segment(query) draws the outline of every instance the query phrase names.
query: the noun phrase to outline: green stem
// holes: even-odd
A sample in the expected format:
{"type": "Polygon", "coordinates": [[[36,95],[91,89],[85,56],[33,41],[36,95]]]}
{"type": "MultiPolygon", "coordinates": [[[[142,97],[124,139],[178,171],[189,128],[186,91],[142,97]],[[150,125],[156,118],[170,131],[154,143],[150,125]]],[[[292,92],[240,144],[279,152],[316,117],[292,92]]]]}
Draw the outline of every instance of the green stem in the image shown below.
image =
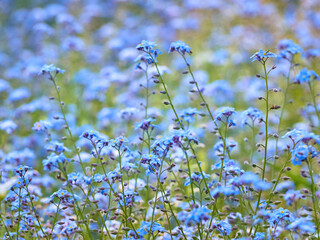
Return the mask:
{"type": "MultiPolygon", "coordinates": [[[[290,62],[290,66],[288,74],[286,78],[286,86],[284,94],[283,105],[282,103],[281,111],[279,119],[279,121],[277,129],[277,134],[279,135],[280,130],[282,121],[285,108],[287,100],[289,87],[290,85],[290,78],[292,67],[294,66],[293,55],[292,58],[290,62]]],[[[275,155],[279,154],[278,153],[278,139],[280,138],[276,138],[276,142],[275,155]]]]}
{"type": "MultiPolygon", "coordinates": [[[[12,238],[10,234],[10,232],[7,227],[4,220],[3,221],[2,214],[0,214],[0,218],[5,228],[7,233],[10,240],[12,240],[12,238]]],[[[1,201],[0,203],[0,211],[1,209],[1,201]]]]}
{"type": "MultiPolygon", "coordinates": [[[[266,87],[266,110],[265,129],[265,141],[264,150],[265,148],[264,154],[264,158],[262,174],[262,180],[264,180],[266,168],[267,158],[268,140],[268,126],[269,108],[269,95],[268,80],[268,76],[265,62],[263,62],[264,74],[266,75],[264,76],[266,87]]],[[[262,190],[259,191],[259,192],[257,204],[255,213],[258,210],[261,198],[262,192],[262,190]]]]}
{"type": "Polygon", "coordinates": [[[17,232],[17,240],[19,240],[19,235],[20,221],[21,204],[21,188],[19,188],[19,196],[18,194],[19,198],[19,202],[18,215],[17,232]]]}
{"type": "MultiPolygon", "coordinates": [[[[320,114],[317,108],[316,99],[316,95],[315,95],[312,87],[312,83],[309,81],[308,83],[310,91],[312,98],[313,103],[315,110],[318,120],[318,124],[320,125],[320,114]]],[[[317,127],[320,128],[320,126],[317,127]]]]}
{"type": "Polygon", "coordinates": [[[309,173],[311,180],[311,186],[312,198],[314,214],[315,221],[316,225],[317,233],[317,239],[319,239],[320,237],[319,221],[318,218],[318,206],[319,206],[317,198],[315,191],[316,186],[315,185],[314,181],[313,176],[312,166],[311,157],[308,157],[307,162],[309,173]]]}
{"type": "MultiPolygon", "coordinates": [[[[187,61],[184,55],[181,54],[188,68],[190,74],[192,78],[193,82],[195,85],[197,89],[197,91],[208,112],[211,119],[215,125],[218,130],[218,132],[222,139],[223,141],[223,137],[221,131],[221,130],[218,126],[218,125],[215,120],[211,111],[209,105],[206,101],[203,95],[195,78],[192,70],[190,65],[187,61]]],[[[227,148],[227,153],[230,160],[231,158],[230,153],[228,149],[227,148]]]]}
{"type": "Polygon", "coordinates": [[[67,121],[64,109],[62,103],[59,89],[58,88],[56,83],[55,78],[54,78],[50,75],[52,81],[54,85],[58,99],[59,104],[61,111],[63,115],[63,119],[65,123],[66,127],[67,130],[70,137],[70,139],[75,150],[79,159],[80,164],[84,174],[85,174],[86,177],[86,172],[84,167],[82,161],[79,150],[78,149],[75,143],[71,130],[67,121]]]}
{"type": "MultiPolygon", "coordinates": [[[[96,146],[95,148],[95,144],[94,147],[97,155],[97,159],[98,159],[105,176],[107,179],[107,184],[109,185],[110,189],[115,197],[116,195],[117,197],[117,195],[112,186],[109,180],[105,169],[103,165],[102,161],[100,157],[100,153],[98,152],[96,146]]],[[[123,208],[119,200],[118,203],[120,207],[123,212],[125,218],[124,221],[127,221],[128,217],[127,213],[126,212],[123,208]]],[[[131,226],[133,230],[137,236],[139,235],[136,230],[131,221],[129,221],[131,226]]],[[[111,199],[108,200],[111,201],[111,199]]],[[[125,202],[125,199],[124,200],[125,202]]]]}
{"type": "MultiPolygon", "coordinates": [[[[127,213],[127,209],[125,195],[124,182],[122,171],[123,173],[122,168],[122,162],[120,149],[118,150],[119,158],[120,172],[121,176],[120,179],[122,187],[122,192],[124,207],[125,212],[127,213]]],[[[128,225],[127,220],[126,218],[125,220],[126,226],[128,225]]],[[[127,230],[126,232],[126,237],[127,235],[127,230]]]]}
{"type": "MultiPolygon", "coordinates": [[[[177,122],[178,122],[181,129],[184,130],[185,130],[183,125],[180,120],[178,115],[172,102],[163,79],[160,73],[157,63],[154,61],[156,63],[154,63],[160,79],[164,89],[165,89],[166,95],[169,101],[171,107],[176,117],[177,122]]],[[[190,142],[190,148],[194,156],[199,169],[205,184],[208,194],[210,194],[210,190],[205,179],[202,169],[196,155],[196,153],[193,147],[190,142]]],[[[153,58],[151,54],[149,55],[153,58]]]]}
{"type": "Polygon", "coordinates": [[[160,169],[158,175],[157,180],[157,184],[155,198],[153,209],[152,213],[151,220],[150,228],[148,232],[148,239],[150,239],[150,234],[152,229],[154,217],[157,200],[157,197],[160,185],[161,185],[160,180],[162,172],[162,169],[164,161],[164,156],[161,161],[160,169]]]}
{"type": "Polygon", "coordinates": [[[28,188],[28,184],[26,182],[24,178],[23,178],[24,180],[25,188],[29,197],[32,208],[35,215],[35,217],[38,223],[41,230],[41,231],[46,238],[48,238],[44,235],[46,235],[43,229],[40,221],[38,216],[36,212],[36,210],[33,203],[32,197],[30,193],[28,188]]]}
{"type": "Polygon", "coordinates": [[[55,214],[53,223],[52,224],[51,232],[51,236],[53,236],[53,231],[55,226],[55,222],[56,224],[58,214],[61,201],[59,198],[59,202],[57,206],[57,210],[55,214]]]}

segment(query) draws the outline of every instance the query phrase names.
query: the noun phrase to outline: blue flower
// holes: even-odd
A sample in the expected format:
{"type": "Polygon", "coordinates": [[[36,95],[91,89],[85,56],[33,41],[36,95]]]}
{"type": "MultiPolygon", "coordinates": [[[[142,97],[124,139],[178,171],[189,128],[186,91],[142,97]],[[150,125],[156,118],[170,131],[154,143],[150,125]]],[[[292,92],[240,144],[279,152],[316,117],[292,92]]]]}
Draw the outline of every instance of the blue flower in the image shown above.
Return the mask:
{"type": "Polygon", "coordinates": [[[29,181],[28,179],[24,177],[20,177],[17,181],[15,185],[14,184],[13,188],[24,188],[28,183],[29,185],[29,181]]]}
{"type": "Polygon", "coordinates": [[[184,142],[195,142],[193,143],[198,144],[199,142],[199,140],[194,136],[190,130],[177,130],[179,131],[175,131],[173,135],[171,136],[172,142],[180,146],[182,143],[182,146],[184,142]]]}
{"type": "Polygon", "coordinates": [[[148,63],[146,64],[150,64],[154,63],[154,59],[148,54],[146,53],[142,53],[144,54],[140,54],[135,60],[135,62],[140,62],[136,65],[136,69],[140,69],[142,68],[141,66],[141,62],[148,63]]]}
{"type": "Polygon", "coordinates": [[[140,229],[139,227],[137,230],[138,234],[143,236],[148,234],[149,230],[153,233],[157,231],[160,232],[164,232],[166,231],[164,227],[163,227],[158,223],[154,221],[152,222],[141,221],[140,229]]]}
{"type": "Polygon", "coordinates": [[[110,182],[111,179],[112,183],[113,183],[121,179],[121,175],[122,175],[118,169],[114,169],[116,170],[110,171],[111,172],[107,173],[107,177],[110,182]]]}
{"type": "Polygon", "coordinates": [[[280,224],[280,222],[292,222],[294,218],[293,217],[290,211],[286,209],[280,208],[270,211],[271,210],[266,210],[264,214],[266,215],[268,219],[267,219],[269,224],[274,227],[280,224]]]}
{"type": "Polygon", "coordinates": [[[10,93],[7,100],[10,103],[16,102],[20,101],[25,100],[31,96],[30,90],[24,87],[23,87],[16,89],[10,92],[10,93]]]}
{"type": "Polygon", "coordinates": [[[27,171],[33,169],[30,167],[21,165],[19,166],[15,168],[14,167],[14,172],[15,172],[17,176],[23,177],[26,173],[27,171]]]}
{"type": "MultiPolygon", "coordinates": [[[[67,51],[82,51],[84,49],[84,45],[85,45],[82,39],[78,37],[72,36],[70,36],[65,39],[62,44],[62,49],[66,50],[67,51]]],[[[63,69],[63,71],[62,74],[64,71],[63,69]]]]}
{"type": "Polygon", "coordinates": [[[303,52],[303,50],[299,45],[294,43],[291,39],[284,39],[280,41],[277,48],[280,50],[280,54],[279,54],[281,58],[285,58],[290,60],[290,57],[295,54],[303,52]]]}
{"type": "Polygon", "coordinates": [[[34,123],[34,125],[32,129],[33,130],[39,132],[47,132],[50,127],[51,129],[52,124],[50,122],[46,121],[39,120],[41,121],[34,123]]]}
{"type": "Polygon", "coordinates": [[[10,88],[11,88],[9,83],[6,81],[2,79],[0,79],[0,93],[5,91],[8,92],[9,92],[10,88]]]}
{"type": "Polygon", "coordinates": [[[230,85],[228,81],[224,80],[217,80],[213,82],[205,85],[205,86],[203,89],[203,95],[207,96],[211,98],[213,98],[210,96],[215,96],[212,100],[216,103],[220,105],[226,102],[230,102],[234,100],[234,88],[231,86],[230,85]]]}
{"type": "Polygon", "coordinates": [[[94,182],[98,183],[102,183],[100,182],[104,181],[104,175],[97,173],[95,174],[94,174],[93,178],[94,182]]]}
{"type": "Polygon", "coordinates": [[[224,142],[221,140],[216,143],[213,148],[216,156],[220,156],[224,155],[227,156],[227,151],[231,152],[233,150],[237,148],[238,143],[232,139],[226,139],[226,146],[224,146],[224,142]]]}
{"type": "Polygon", "coordinates": [[[239,177],[234,179],[232,183],[236,186],[243,185],[253,185],[253,188],[258,191],[262,190],[266,190],[270,188],[271,187],[271,183],[268,183],[263,180],[260,180],[258,175],[254,173],[250,172],[245,172],[239,177]]]}
{"type": "Polygon", "coordinates": [[[312,140],[313,140],[318,144],[320,144],[320,137],[311,132],[310,133],[304,130],[300,130],[294,129],[285,134],[282,138],[289,138],[296,144],[300,141],[301,141],[306,144],[310,143],[308,142],[312,140]]]}
{"type": "MultiPolygon", "coordinates": [[[[86,130],[88,131],[84,131],[80,136],[80,138],[84,138],[89,140],[94,147],[100,152],[103,148],[108,146],[109,145],[109,141],[108,137],[102,134],[97,131],[93,130],[86,130]]],[[[92,153],[96,157],[95,155],[97,154],[94,149],[92,153]]]]}
{"type": "Polygon", "coordinates": [[[258,110],[257,108],[249,107],[249,108],[241,113],[241,125],[242,127],[246,125],[251,125],[249,126],[253,127],[255,121],[257,120],[259,121],[263,119],[263,115],[262,111],[258,110]]]}
{"type": "Polygon", "coordinates": [[[74,173],[68,174],[68,180],[70,184],[75,185],[79,185],[83,183],[84,181],[83,177],[84,177],[82,173],[76,172],[72,172],[74,173]]]}
{"type": "Polygon", "coordinates": [[[298,144],[292,151],[291,161],[293,164],[294,165],[301,165],[301,162],[307,160],[308,156],[310,155],[312,158],[317,156],[319,154],[315,149],[313,146],[304,144],[298,144]]]}
{"type": "Polygon", "coordinates": [[[298,218],[293,221],[293,222],[288,225],[287,226],[286,228],[290,230],[295,231],[299,230],[304,233],[314,233],[316,230],[315,224],[313,223],[311,218],[298,218]]]}
{"type": "Polygon", "coordinates": [[[157,155],[151,154],[146,154],[142,155],[140,163],[143,164],[147,165],[147,169],[146,174],[148,176],[151,174],[149,173],[154,173],[160,169],[161,165],[161,160],[157,155]]]}
{"type": "Polygon", "coordinates": [[[155,121],[155,119],[151,118],[147,118],[149,119],[144,119],[140,122],[136,124],[135,129],[135,130],[138,129],[147,130],[151,127],[152,129],[156,126],[150,123],[155,121]]]}
{"type": "Polygon", "coordinates": [[[136,46],[137,50],[147,52],[149,52],[155,48],[158,45],[151,41],[142,40],[142,42],[136,46]]]}
{"type": "MultiPolygon", "coordinates": [[[[224,159],[223,166],[223,172],[224,174],[233,176],[234,174],[238,174],[243,173],[243,170],[242,170],[237,162],[231,159],[224,159]]],[[[214,170],[219,169],[220,171],[222,163],[221,160],[219,162],[214,165],[213,165],[211,169],[214,170]]]]}
{"type": "Polygon", "coordinates": [[[49,152],[57,152],[55,153],[59,154],[66,151],[71,151],[71,150],[64,146],[64,144],[57,141],[53,141],[49,142],[49,143],[45,145],[45,149],[49,152]]]}
{"type": "Polygon", "coordinates": [[[39,75],[50,74],[51,72],[55,72],[56,74],[60,73],[62,74],[66,71],[64,70],[63,70],[54,66],[53,64],[49,65],[44,65],[41,69],[39,73],[39,75]]]}
{"type": "Polygon", "coordinates": [[[69,236],[73,234],[74,234],[78,227],[76,223],[71,221],[69,222],[64,226],[60,232],[60,234],[64,235],[65,236],[69,236]]]}
{"type": "Polygon", "coordinates": [[[255,235],[253,240],[265,240],[266,238],[265,237],[265,233],[263,232],[264,233],[259,232],[258,231],[255,235]]]}
{"type": "Polygon", "coordinates": [[[228,236],[231,233],[232,227],[228,222],[221,220],[214,220],[212,223],[212,224],[211,228],[216,229],[224,236],[228,236]]]}
{"type": "Polygon", "coordinates": [[[306,51],[305,51],[302,56],[308,59],[310,59],[316,57],[320,57],[320,49],[310,49],[306,51]]]}
{"type": "Polygon", "coordinates": [[[235,124],[232,119],[232,116],[236,113],[234,109],[235,108],[229,107],[221,107],[217,109],[216,108],[215,115],[215,121],[219,121],[230,124],[228,125],[230,126],[235,125],[235,124]]]}
{"type": "Polygon", "coordinates": [[[177,41],[172,43],[171,44],[169,49],[169,53],[171,52],[175,52],[175,51],[183,55],[185,55],[185,53],[192,54],[191,49],[192,48],[185,43],[181,41],[177,41]]]}
{"type": "Polygon", "coordinates": [[[211,175],[207,174],[203,171],[203,177],[202,175],[201,173],[195,172],[191,173],[191,178],[189,177],[186,178],[184,185],[186,186],[190,185],[191,181],[197,182],[199,185],[201,179],[202,180],[203,178],[204,175],[204,178],[208,179],[210,176],[211,175]]]}
{"type": "Polygon", "coordinates": [[[44,169],[44,170],[48,170],[51,171],[57,169],[59,169],[59,163],[63,164],[67,162],[70,162],[70,159],[66,158],[64,154],[62,153],[58,155],[54,153],[51,153],[47,158],[42,161],[44,169]]]}
{"type": "Polygon", "coordinates": [[[187,226],[192,224],[193,223],[202,223],[203,221],[207,221],[211,218],[210,217],[211,210],[205,207],[201,207],[197,208],[191,209],[193,210],[189,212],[186,219],[186,224],[187,226]]]}
{"type": "Polygon", "coordinates": [[[293,202],[297,201],[303,197],[303,196],[298,189],[296,192],[295,190],[290,190],[286,192],[283,197],[286,201],[287,205],[292,205],[293,202]]]}
{"type": "Polygon", "coordinates": [[[295,82],[299,84],[306,82],[310,82],[314,79],[315,79],[319,80],[319,76],[312,70],[307,70],[309,69],[305,68],[301,70],[297,75],[295,79],[295,82]]]}
{"type": "MultiPolygon", "coordinates": [[[[159,49],[155,49],[156,45],[157,46],[154,42],[148,41],[143,40],[141,43],[136,46],[137,50],[144,52],[148,54],[148,56],[143,55],[146,57],[146,62],[149,64],[156,62],[157,62],[157,57],[162,53],[159,49]]],[[[141,56],[140,59],[141,61],[145,61],[141,56]]],[[[140,58],[136,59],[139,60],[139,59],[140,58]]]]}
{"type": "Polygon", "coordinates": [[[189,107],[189,108],[183,110],[183,113],[180,115],[183,119],[184,120],[189,123],[190,123],[194,122],[195,118],[196,113],[197,114],[198,114],[202,113],[195,108],[193,108],[189,107]]]}
{"type": "Polygon", "coordinates": [[[215,187],[214,190],[211,191],[211,196],[215,198],[219,197],[222,194],[226,196],[232,196],[240,194],[240,191],[234,187],[232,186],[217,186],[219,187],[215,187]]]}
{"type": "Polygon", "coordinates": [[[121,206],[124,206],[124,202],[125,200],[125,205],[128,206],[132,206],[133,202],[135,201],[135,197],[137,194],[137,193],[131,190],[128,190],[128,189],[124,191],[124,198],[123,200],[123,195],[119,195],[120,199],[121,200],[117,203],[120,203],[121,206]]]}
{"type": "Polygon", "coordinates": [[[128,142],[128,139],[122,136],[120,136],[115,139],[111,139],[110,142],[111,146],[116,149],[120,149],[123,145],[124,147],[124,143],[128,142]]]}
{"type": "Polygon", "coordinates": [[[272,53],[269,51],[266,52],[261,49],[260,50],[260,51],[255,53],[250,57],[252,60],[252,62],[256,61],[256,60],[260,62],[263,61],[267,60],[269,58],[273,58],[277,57],[277,55],[273,53],[272,53]]]}
{"type": "Polygon", "coordinates": [[[2,120],[4,121],[0,121],[0,129],[4,131],[8,134],[11,134],[17,129],[18,125],[14,122],[11,120],[2,120]]]}
{"type": "Polygon", "coordinates": [[[75,201],[79,201],[81,199],[76,195],[75,194],[72,196],[73,195],[66,190],[60,189],[59,190],[53,193],[50,197],[52,199],[54,199],[56,197],[60,199],[62,203],[69,203],[73,204],[75,201]]]}

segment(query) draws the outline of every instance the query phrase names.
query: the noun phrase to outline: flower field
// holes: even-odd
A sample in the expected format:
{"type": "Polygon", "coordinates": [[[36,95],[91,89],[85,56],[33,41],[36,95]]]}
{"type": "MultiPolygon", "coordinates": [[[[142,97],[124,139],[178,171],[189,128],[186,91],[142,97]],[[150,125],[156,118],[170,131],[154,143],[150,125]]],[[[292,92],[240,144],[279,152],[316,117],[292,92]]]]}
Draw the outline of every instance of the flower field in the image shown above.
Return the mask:
{"type": "Polygon", "coordinates": [[[1,0],[0,8],[0,238],[7,240],[37,239],[130,240],[205,240],[214,239],[233,240],[320,239],[320,71],[320,2],[316,0],[165,0],[161,1],[123,0],[1,0]]]}

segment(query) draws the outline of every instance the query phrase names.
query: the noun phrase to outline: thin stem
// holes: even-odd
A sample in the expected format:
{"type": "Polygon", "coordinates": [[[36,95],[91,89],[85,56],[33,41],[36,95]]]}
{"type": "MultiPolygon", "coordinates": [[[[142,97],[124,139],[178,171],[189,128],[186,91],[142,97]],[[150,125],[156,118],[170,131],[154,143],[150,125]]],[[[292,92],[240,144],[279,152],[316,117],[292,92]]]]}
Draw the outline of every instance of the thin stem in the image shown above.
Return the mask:
{"type": "MultiPolygon", "coordinates": [[[[316,95],[315,95],[312,87],[312,83],[309,81],[308,83],[312,99],[315,110],[318,120],[318,124],[320,124],[320,114],[317,108],[316,99],[316,95]]],[[[317,127],[320,128],[320,126],[317,127]]]]}
{"type": "MultiPolygon", "coordinates": [[[[12,238],[10,234],[10,232],[7,227],[4,220],[3,221],[2,214],[0,214],[0,218],[3,223],[4,226],[8,235],[9,239],[12,240],[12,238]]],[[[0,203],[0,210],[1,208],[1,201],[0,203]]]]}
{"type": "MultiPolygon", "coordinates": [[[[218,126],[218,125],[215,120],[211,111],[209,105],[205,99],[194,76],[193,72],[190,65],[187,61],[184,55],[182,54],[180,54],[183,58],[188,68],[190,74],[192,78],[193,82],[195,85],[197,89],[197,91],[208,112],[211,119],[213,121],[215,125],[218,130],[219,135],[223,138],[221,131],[221,130],[218,126]]],[[[228,149],[227,148],[227,153],[230,160],[231,158],[230,153],[228,149]]]]}
{"type": "Polygon", "coordinates": [[[55,222],[56,224],[58,214],[61,201],[59,198],[59,202],[57,206],[57,211],[56,211],[54,219],[52,225],[51,232],[51,236],[53,236],[53,231],[55,226],[55,222]]]}
{"type": "MultiPolygon", "coordinates": [[[[290,62],[290,66],[288,74],[286,78],[286,85],[284,95],[283,103],[281,109],[277,131],[278,136],[280,131],[282,120],[283,120],[283,116],[286,104],[289,90],[290,82],[291,71],[294,65],[294,56],[292,56],[292,58],[290,62]]],[[[279,154],[278,153],[278,138],[276,138],[276,140],[275,155],[279,154]]]]}
{"type": "MultiPolygon", "coordinates": [[[[122,190],[123,199],[124,207],[125,212],[127,212],[127,209],[125,196],[124,181],[123,177],[121,176],[123,175],[122,172],[122,162],[120,148],[118,151],[119,158],[120,174],[121,175],[120,178],[122,190]]],[[[125,219],[126,226],[128,225],[127,221],[129,220],[125,219]]],[[[127,233],[126,231],[126,235],[127,237],[127,233]]]]}
{"type": "Polygon", "coordinates": [[[23,178],[25,186],[25,188],[28,194],[32,208],[35,215],[35,217],[38,223],[41,230],[41,231],[46,238],[48,238],[44,235],[46,235],[41,225],[41,223],[38,216],[36,212],[36,210],[34,206],[32,198],[28,188],[28,184],[26,183],[25,178],[23,178]]]}
{"type": "MultiPolygon", "coordinates": [[[[117,196],[116,192],[114,191],[113,187],[110,182],[107,175],[106,171],[103,165],[102,161],[100,157],[100,152],[98,151],[97,150],[96,146],[94,145],[95,150],[97,155],[97,159],[98,159],[105,176],[107,180],[107,184],[109,185],[110,189],[114,195],[115,196],[117,196]]],[[[124,210],[122,206],[120,201],[118,199],[118,203],[120,207],[123,212],[125,219],[123,220],[127,221],[128,217],[127,213],[124,210]]],[[[136,230],[131,221],[129,221],[131,226],[133,230],[137,236],[139,235],[136,230]]],[[[109,201],[111,200],[110,198],[109,201]]],[[[125,199],[124,200],[125,202],[125,199]]]]}
{"type": "Polygon", "coordinates": [[[164,156],[161,161],[160,169],[158,175],[157,180],[157,184],[155,198],[153,209],[152,213],[151,220],[150,228],[148,234],[148,239],[150,239],[150,234],[152,229],[154,217],[156,205],[157,203],[158,194],[159,188],[161,184],[160,181],[161,179],[162,169],[164,161],[164,156]]]}
{"type": "Polygon", "coordinates": [[[81,159],[80,153],[75,143],[71,130],[67,121],[64,109],[62,103],[59,89],[58,88],[56,83],[55,78],[53,78],[50,74],[50,77],[54,85],[57,95],[60,108],[63,115],[63,119],[65,123],[66,127],[67,130],[70,137],[70,139],[75,150],[79,159],[80,164],[84,174],[86,175],[86,172],[81,159]]]}
{"type": "Polygon", "coordinates": [[[145,117],[147,120],[148,114],[149,98],[149,83],[148,68],[148,64],[146,64],[145,74],[147,83],[146,92],[146,100],[145,113],[145,117]]]}
{"type": "MultiPolygon", "coordinates": [[[[261,63],[263,64],[264,72],[265,76],[264,76],[266,88],[266,110],[265,129],[265,137],[264,154],[264,158],[262,174],[262,180],[264,180],[266,168],[267,159],[268,141],[268,126],[269,108],[269,97],[268,78],[268,74],[266,68],[266,64],[265,62],[261,63]]],[[[262,192],[262,190],[259,191],[259,192],[257,204],[255,213],[258,210],[261,198],[262,192]]]]}
{"type": "Polygon", "coordinates": [[[21,188],[19,188],[19,201],[18,216],[17,231],[17,240],[19,239],[19,235],[20,221],[21,204],[21,188]]]}
{"type": "Polygon", "coordinates": [[[312,166],[311,157],[308,157],[307,161],[307,165],[308,167],[309,173],[311,180],[311,186],[312,198],[314,214],[315,221],[316,225],[317,233],[317,239],[319,239],[320,237],[319,221],[318,218],[318,206],[319,206],[317,198],[315,191],[316,186],[315,185],[314,181],[313,176],[312,166]]]}
{"type": "MultiPolygon", "coordinates": [[[[164,88],[169,101],[171,107],[174,112],[176,119],[179,124],[180,128],[183,130],[185,130],[183,125],[180,120],[173,104],[170,97],[163,79],[160,73],[157,63],[156,62],[154,63],[158,73],[159,77],[164,88]]],[[[207,184],[206,180],[199,162],[197,158],[196,153],[192,145],[190,143],[190,148],[194,156],[199,169],[203,179],[208,193],[210,194],[210,189],[207,184]]],[[[153,58],[151,54],[149,55],[153,58]]]]}
{"type": "Polygon", "coordinates": [[[251,147],[251,152],[250,161],[252,165],[253,163],[253,158],[255,147],[255,131],[254,124],[254,120],[252,120],[252,132],[251,147]]]}

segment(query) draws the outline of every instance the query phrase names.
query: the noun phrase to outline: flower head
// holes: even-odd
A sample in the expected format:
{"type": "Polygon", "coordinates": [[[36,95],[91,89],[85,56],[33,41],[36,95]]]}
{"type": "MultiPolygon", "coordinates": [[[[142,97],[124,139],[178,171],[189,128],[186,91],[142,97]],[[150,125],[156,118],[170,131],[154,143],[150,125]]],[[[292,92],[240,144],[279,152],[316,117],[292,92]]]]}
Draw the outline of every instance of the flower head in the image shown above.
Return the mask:
{"type": "Polygon", "coordinates": [[[308,82],[313,81],[311,80],[315,79],[319,80],[319,76],[312,70],[307,70],[309,69],[305,68],[301,70],[298,74],[295,79],[295,83],[302,84],[300,83],[308,82]]]}
{"type": "Polygon", "coordinates": [[[66,71],[57,67],[52,64],[48,65],[46,65],[48,64],[44,65],[41,69],[39,73],[39,75],[51,74],[51,72],[55,72],[55,74],[61,73],[62,74],[66,71]]]}
{"type": "Polygon", "coordinates": [[[291,39],[284,39],[280,41],[277,47],[280,51],[280,54],[279,54],[281,58],[285,58],[290,60],[290,56],[295,55],[295,54],[303,52],[303,50],[299,45],[294,43],[291,39]]]}
{"type": "Polygon", "coordinates": [[[185,53],[187,53],[191,55],[192,54],[191,49],[192,48],[185,43],[181,41],[177,41],[172,43],[171,44],[169,49],[169,53],[171,52],[175,52],[175,51],[183,55],[185,55],[185,53]]]}
{"type": "Polygon", "coordinates": [[[267,60],[269,58],[273,58],[277,57],[277,55],[269,51],[266,52],[261,49],[260,50],[260,51],[255,53],[250,57],[252,60],[252,62],[256,61],[256,60],[260,62],[263,61],[267,60]]]}

